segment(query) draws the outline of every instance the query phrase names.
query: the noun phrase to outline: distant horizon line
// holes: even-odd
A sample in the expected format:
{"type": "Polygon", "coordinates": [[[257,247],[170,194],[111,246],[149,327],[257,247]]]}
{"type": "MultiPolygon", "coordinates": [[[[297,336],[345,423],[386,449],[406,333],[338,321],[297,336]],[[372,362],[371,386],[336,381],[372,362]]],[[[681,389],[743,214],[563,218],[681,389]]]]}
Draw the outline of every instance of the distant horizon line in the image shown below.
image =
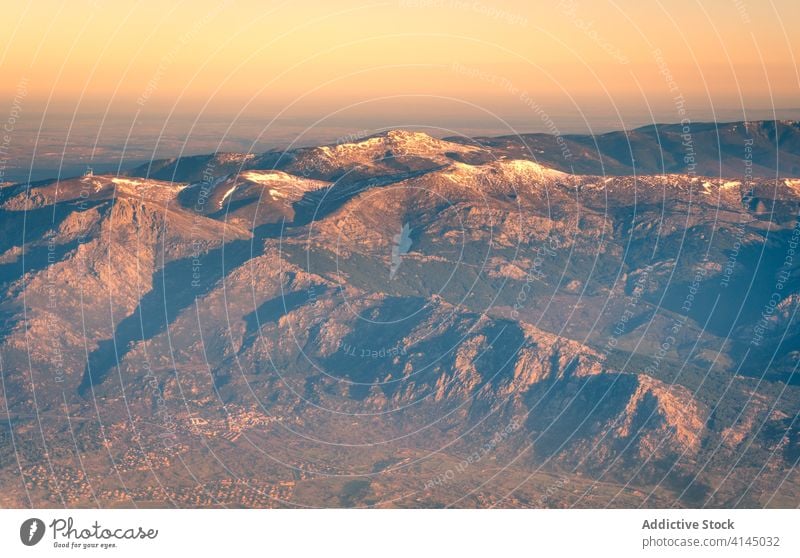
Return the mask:
{"type": "MultiPolygon", "coordinates": [[[[36,164],[30,165],[30,155],[26,154],[22,159],[7,157],[3,160],[2,182],[16,184],[50,179],[60,175],[61,179],[79,176],[87,168],[97,169],[102,174],[113,172],[124,173],[139,166],[157,161],[187,157],[199,157],[220,154],[249,154],[260,155],[265,153],[353,143],[394,130],[405,130],[421,132],[439,139],[493,139],[530,136],[547,136],[568,138],[597,137],[617,133],[625,133],[650,128],[681,126],[681,121],[646,123],[625,128],[616,128],[593,132],[527,131],[512,131],[488,130],[484,133],[474,130],[470,133],[459,134],[433,125],[411,124],[396,126],[366,127],[345,129],[340,133],[332,133],[334,127],[319,127],[328,130],[327,137],[315,138],[311,135],[299,134],[300,141],[291,141],[285,138],[268,138],[257,141],[231,135],[226,138],[229,144],[219,149],[210,148],[198,139],[194,146],[189,139],[179,152],[159,152],[151,157],[142,155],[151,152],[150,148],[134,148],[133,142],[127,145],[127,151],[121,152],[110,151],[104,156],[86,160],[85,156],[68,154],[63,159],[59,156],[55,157],[48,153],[35,155],[36,164]],[[242,145],[250,144],[251,149],[236,149],[235,143],[242,145]]],[[[763,118],[748,120],[688,120],[691,126],[721,126],[751,123],[783,123],[794,126],[800,123],[800,113],[797,118],[763,118]]],[[[157,137],[141,134],[137,142],[141,143],[157,137]]],[[[81,142],[72,142],[72,147],[81,149],[81,142]]],[[[166,135],[159,140],[169,139],[166,135]]]]}

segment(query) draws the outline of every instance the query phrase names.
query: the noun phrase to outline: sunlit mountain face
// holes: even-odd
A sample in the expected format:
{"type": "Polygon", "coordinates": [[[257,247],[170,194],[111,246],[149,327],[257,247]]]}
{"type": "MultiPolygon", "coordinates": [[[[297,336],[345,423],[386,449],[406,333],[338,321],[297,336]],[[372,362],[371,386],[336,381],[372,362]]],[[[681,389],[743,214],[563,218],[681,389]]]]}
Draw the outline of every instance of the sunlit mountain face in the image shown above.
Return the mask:
{"type": "Polygon", "coordinates": [[[596,136],[531,134],[522,136],[437,138],[421,132],[394,130],[326,145],[260,152],[222,153],[157,160],[121,173],[86,172],[71,178],[5,184],[0,192],[0,352],[2,371],[0,438],[0,505],[7,506],[348,507],[698,507],[794,507],[800,497],[798,410],[800,403],[798,302],[800,298],[800,125],[789,120],[718,124],[660,125],[596,136]]]}

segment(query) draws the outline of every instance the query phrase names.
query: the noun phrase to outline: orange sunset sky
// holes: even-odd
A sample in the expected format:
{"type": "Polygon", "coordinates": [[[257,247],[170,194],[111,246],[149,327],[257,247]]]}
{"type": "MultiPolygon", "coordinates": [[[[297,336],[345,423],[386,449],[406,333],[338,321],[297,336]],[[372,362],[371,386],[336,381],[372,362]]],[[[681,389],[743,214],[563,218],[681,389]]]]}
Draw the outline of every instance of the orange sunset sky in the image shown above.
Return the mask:
{"type": "Polygon", "coordinates": [[[800,2],[793,0],[555,1],[551,2],[486,0],[300,1],[64,1],[44,0],[4,4],[0,97],[7,106],[24,90],[26,112],[145,114],[237,114],[306,119],[386,117],[399,122],[420,122],[447,117],[454,123],[484,120],[526,122],[540,106],[556,116],[567,113],[642,120],[676,121],[675,98],[682,96],[690,113],[712,118],[723,113],[797,109],[800,84],[797,67],[800,2]]]}

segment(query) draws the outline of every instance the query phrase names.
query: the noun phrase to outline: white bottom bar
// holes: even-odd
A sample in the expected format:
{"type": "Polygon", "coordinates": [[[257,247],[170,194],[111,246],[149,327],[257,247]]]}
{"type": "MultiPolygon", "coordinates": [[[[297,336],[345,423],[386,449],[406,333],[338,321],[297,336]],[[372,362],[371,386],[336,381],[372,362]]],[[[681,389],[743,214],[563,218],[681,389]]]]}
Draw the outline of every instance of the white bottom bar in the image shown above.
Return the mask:
{"type": "Polygon", "coordinates": [[[353,510],[0,510],[0,556],[99,555],[116,557],[196,553],[200,556],[252,556],[320,556],[328,558],[447,556],[615,556],[800,556],[798,527],[800,514],[799,510],[353,510]],[[29,521],[21,534],[22,523],[31,518],[38,518],[46,525],[44,534],[35,546],[25,546],[22,539],[30,536],[29,521]],[[136,539],[116,538],[127,536],[144,536],[136,539]]]}

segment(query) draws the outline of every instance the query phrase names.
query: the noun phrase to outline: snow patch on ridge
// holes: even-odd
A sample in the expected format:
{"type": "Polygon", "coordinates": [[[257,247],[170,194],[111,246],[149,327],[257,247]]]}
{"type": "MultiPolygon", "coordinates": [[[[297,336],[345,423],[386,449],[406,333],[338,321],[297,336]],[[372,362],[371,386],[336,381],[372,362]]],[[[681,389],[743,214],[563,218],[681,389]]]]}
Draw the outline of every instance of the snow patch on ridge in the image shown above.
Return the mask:
{"type": "Polygon", "coordinates": [[[794,192],[796,193],[800,193],[800,179],[785,179],[785,185],[794,192]]]}
{"type": "Polygon", "coordinates": [[[221,199],[219,203],[220,210],[223,206],[225,201],[229,196],[233,194],[237,187],[237,184],[234,184],[231,188],[227,190],[221,199]]]}
{"type": "Polygon", "coordinates": [[[567,173],[550,168],[529,160],[523,159],[514,159],[516,160],[502,161],[498,162],[497,165],[519,176],[533,176],[540,179],[546,178],[557,179],[562,179],[570,175],[567,173]]]}
{"type": "MultiPolygon", "coordinates": [[[[114,184],[119,192],[130,194],[153,200],[165,201],[174,199],[175,195],[187,187],[187,184],[141,179],[136,179],[121,177],[111,177],[110,182],[114,184]]],[[[97,184],[93,177],[92,181],[97,191],[97,184]]]]}
{"type": "Polygon", "coordinates": [[[248,171],[241,174],[240,176],[246,180],[260,184],[264,184],[281,180],[286,180],[291,177],[285,173],[270,171],[248,171]]]}

